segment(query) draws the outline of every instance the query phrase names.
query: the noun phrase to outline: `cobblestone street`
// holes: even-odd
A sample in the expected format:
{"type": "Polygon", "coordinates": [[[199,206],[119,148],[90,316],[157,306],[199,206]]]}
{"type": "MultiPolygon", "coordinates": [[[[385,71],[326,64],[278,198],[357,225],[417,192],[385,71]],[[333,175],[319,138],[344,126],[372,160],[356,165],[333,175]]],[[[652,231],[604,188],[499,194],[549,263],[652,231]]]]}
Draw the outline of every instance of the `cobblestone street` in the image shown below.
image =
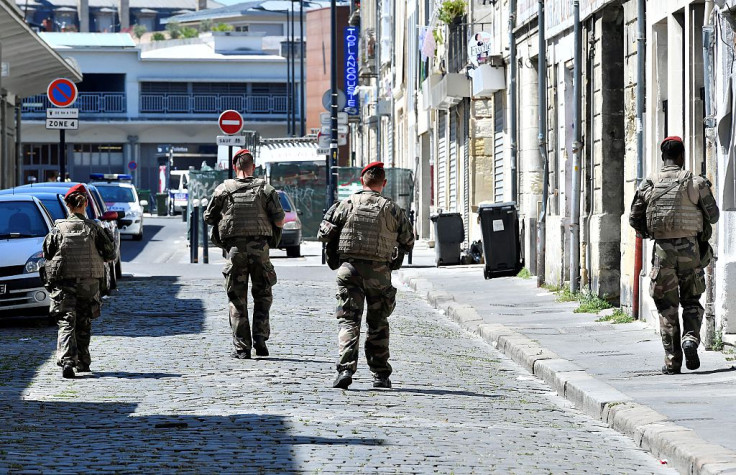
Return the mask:
{"type": "Polygon", "coordinates": [[[107,300],[102,316],[93,323],[92,374],[64,381],[54,360],[55,327],[9,324],[0,329],[0,412],[0,472],[86,472],[115,471],[229,473],[329,472],[518,473],[674,473],[623,436],[577,411],[545,385],[479,339],[460,329],[409,291],[401,288],[392,322],[393,390],[373,390],[362,354],[356,380],[348,391],[331,389],[336,353],[336,323],[333,316],[335,286],[327,268],[283,266],[276,262],[279,277],[272,314],[271,358],[239,360],[228,357],[231,347],[225,299],[219,278],[129,277],[121,281],[118,293],[107,300]]]}

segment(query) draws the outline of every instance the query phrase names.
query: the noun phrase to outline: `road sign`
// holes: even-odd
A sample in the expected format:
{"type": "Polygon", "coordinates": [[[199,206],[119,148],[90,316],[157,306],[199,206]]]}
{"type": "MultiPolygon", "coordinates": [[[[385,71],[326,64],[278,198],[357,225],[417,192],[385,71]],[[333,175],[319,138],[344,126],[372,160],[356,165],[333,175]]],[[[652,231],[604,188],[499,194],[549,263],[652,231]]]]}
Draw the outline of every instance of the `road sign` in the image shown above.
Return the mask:
{"type": "MultiPolygon", "coordinates": [[[[320,124],[323,126],[331,126],[331,116],[329,112],[321,112],[320,115],[320,124]]],[[[338,125],[348,125],[348,117],[347,113],[343,112],[338,112],[337,117],[338,121],[338,125]]]]}
{"type": "Polygon", "coordinates": [[[62,118],[73,119],[77,119],[78,115],[79,109],[75,108],[60,109],[56,108],[46,108],[46,117],[50,119],[51,118],[61,119],[62,118]]]}
{"type": "Polygon", "coordinates": [[[51,82],[47,88],[47,96],[49,100],[54,106],[63,108],[69,106],[75,102],[77,98],[78,92],[76,85],[71,81],[65,78],[57,78],[51,82]]]}
{"type": "Polygon", "coordinates": [[[242,130],[243,126],[243,121],[242,117],[239,112],[232,110],[226,110],[219,115],[218,124],[220,129],[224,134],[231,135],[238,134],[242,130]]]}
{"type": "Polygon", "coordinates": [[[318,148],[317,150],[317,154],[320,155],[329,155],[330,153],[330,148],[318,148]]]}
{"type": "MultiPolygon", "coordinates": [[[[322,103],[325,110],[330,111],[331,109],[332,98],[331,97],[331,89],[327,89],[323,95],[322,99],[322,103]]],[[[337,89],[337,99],[338,111],[344,109],[347,101],[347,98],[343,90],[337,89]]]]}
{"type": "MultiPolygon", "coordinates": [[[[338,125],[337,130],[338,134],[347,134],[349,130],[347,125],[338,125]]],[[[323,125],[321,129],[321,133],[330,135],[331,133],[331,128],[328,124],[327,126],[323,125]]]]}
{"type": "Polygon", "coordinates": [[[79,123],[78,119],[46,119],[46,129],[56,129],[63,130],[74,129],[78,129],[79,123]]]}
{"type": "Polygon", "coordinates": [[[317,135],[318,141],[318,148],[329,148],[331,138],[329,133],[326,134],[321,132],[317,135]]]}
{"type": "Polygon", "coordinates": [[[137,163],[134,161],[130,161],[128,164],[128,168],[131,170],[135,170],[137,167],[137,163]]]}
{"type": "Polygon", "coordinates": [[[242,147],[245,146],[245,136],[229,135],[223,136],[217,136],[217,146],[238,146],[242,147]]]}

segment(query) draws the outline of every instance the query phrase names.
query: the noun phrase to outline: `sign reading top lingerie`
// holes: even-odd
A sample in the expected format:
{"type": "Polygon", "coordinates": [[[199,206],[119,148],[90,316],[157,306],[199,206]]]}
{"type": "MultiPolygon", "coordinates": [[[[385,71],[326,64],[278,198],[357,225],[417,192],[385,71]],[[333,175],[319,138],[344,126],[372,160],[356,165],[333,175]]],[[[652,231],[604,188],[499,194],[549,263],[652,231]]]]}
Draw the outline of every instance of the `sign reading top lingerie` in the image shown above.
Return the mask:
{"type": "Polygon", "coordinates": [[[346,105],[343,111],[350,115],[358,115],[359,111],[359,97],[357,89],[359,78],[358,70],[359,52],[359,27],[353,26],[349,26],[344,28],[344,56],[345,54],[344,83],[345,93],[347,97],[346,105]]]}

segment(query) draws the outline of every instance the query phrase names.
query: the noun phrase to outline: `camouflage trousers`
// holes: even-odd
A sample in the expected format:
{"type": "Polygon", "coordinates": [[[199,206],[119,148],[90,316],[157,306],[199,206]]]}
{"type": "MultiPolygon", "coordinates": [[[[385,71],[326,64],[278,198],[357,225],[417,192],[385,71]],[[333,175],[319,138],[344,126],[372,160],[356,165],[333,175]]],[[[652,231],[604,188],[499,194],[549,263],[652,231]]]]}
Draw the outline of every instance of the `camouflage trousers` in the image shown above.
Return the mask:
{"type": "Polygon", "coordinates": [[[699,247],[696,237],[655,240],[650,279],[650,294],[654,301],[658,311],[660,320],[660,331],[665,354],[665,363],[668,368],[677,369],[681,367],[683,358],[682,343],[688,340],[700,344],[700,329],[704,310],[700,303],[700,296],[705,290],[704,272],[700,265],[699,247]],[[682,335],[679,320],[679,305],[683,307],[682,318],[682,335]]]}
{"type": "Polygon", "coordinates": [[[233,337],[233,343],[236,350],[248,350],[252,348],[254,338],[268,339],[270,335],[269,311],[273,300],[271,287],[276,284],[277,278],[275,270],[269,259],[269,248],[265,239],[237,240],[228,252],[228,261],[223,270],[223,274],[225,278],[225,288],[229,302],[229,319],[233,337]],[[247,308],[247,297],[249,277],[251,281],[251,292],[253,299],[253,314],[252,337],[247,308]]]}
{"type": "Polygon", "coordinates": [[[365,353],[368,365],[373,373],[382,376],[389,376],[393,370],[388,362],[389,356],[389,327],[388,318],[394,310],[396,290],[391,283],[391,272],[386,263],[363,261],[343,262],[337,272],[337,284],[338,288],[336,316],[339,324],[339,357],[337,365],[338,372],[347,369],[355,372],[357,368],[358,352],[361,322],[365,301],[367,304],[365,353]]]}
{"type": "Polygon", "coordinates": [[[96,279],[81,279],[79,280],[62,280],[56,284],[50,294],[52,301],[50,307],[50,315],[57,320],[58,327],[57,350],[57,365],[69,364],[75,365],[79,364],[90,365],[91,359],[89,348],[91,336],[91,320],[99,316],[101,307],[100,292],[100,281],[96,279]]]}

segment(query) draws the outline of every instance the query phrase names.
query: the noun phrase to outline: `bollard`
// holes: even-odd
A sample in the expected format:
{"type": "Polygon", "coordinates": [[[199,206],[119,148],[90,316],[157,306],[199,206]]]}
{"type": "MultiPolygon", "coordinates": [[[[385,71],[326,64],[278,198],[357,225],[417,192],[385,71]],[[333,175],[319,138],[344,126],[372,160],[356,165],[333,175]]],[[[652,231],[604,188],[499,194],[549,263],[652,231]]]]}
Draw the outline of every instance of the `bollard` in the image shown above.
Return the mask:
{"type": "MultiPolygon", "coordinates": [[[[412,233],[414,233],[414,226],[415,214],[414,210],[410,210],[409,213],[409,217],[411,224],[412,229],[412,233]]],[[[408,255],[408,264],[411,265],[413,260],[413,247],[412,249],[408,255]]]]}
{"type": "MultiPolygon", "coordinates": [[[[188,230],[188,237],[190,252],[190,263],[194,263],[195,261],[195,249],[193,245],[193,232],[192,234],[193,228],[192,230],[191,224],[188,230]]],[[[193,216],[193,208],[191,213],[187,212],[189,211],[184,211],[185,215],[189,214],[190,218],[190,224],[192,221],[191,217],[193,216]]]]}
{"type": "MultiPolygon", "coordinates": [[[[209,263],[209,237],[208,226],[204,219],[204,212],[202,212],[202,231],[203,254],[202,256],[204,265],[209,263]]],[[[205,198],[201,200],[201,204],[202,208],[206,208],[209,201],[205,198]]]]}
{"type": "MultiPolygon", "coordinates": [[[[325,265],[326,263],[326,243],[322,243],[322,247],[321,260],[322,265],[325,265]]],[[[323,208],[322,212],[323,216],[325,215],[327,210],[323,208]]]]}
{"type": "Polygon", "coordinates": [[[191,263],[198,263],[199,247],[199,200],[194,199],[192,203],[193,204],[192,208],[191,225],[190,234],[192,237],[191,250],[192,248],[192,259],[191,263]]]}

